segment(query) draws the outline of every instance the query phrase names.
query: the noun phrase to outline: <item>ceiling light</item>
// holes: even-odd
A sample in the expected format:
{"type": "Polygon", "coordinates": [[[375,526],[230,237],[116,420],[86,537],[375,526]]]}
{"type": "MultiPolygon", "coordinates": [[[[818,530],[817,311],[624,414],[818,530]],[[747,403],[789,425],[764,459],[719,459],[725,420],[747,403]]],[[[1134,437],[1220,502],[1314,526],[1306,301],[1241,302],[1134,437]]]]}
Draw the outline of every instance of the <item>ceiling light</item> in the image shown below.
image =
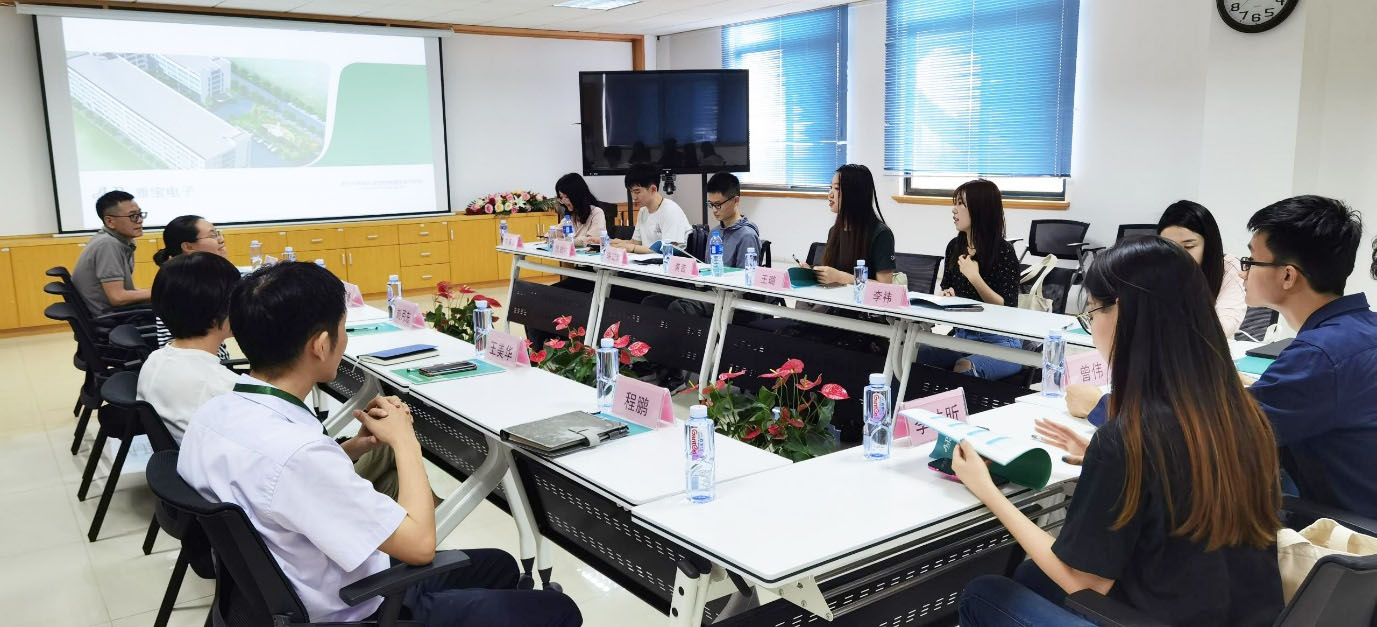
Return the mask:
{"type": "Polygon", "coordinates": [[[558,7],[579,8],[604,11],[634,4],[641,0],[567,0],[554,5],[558,7]]]}

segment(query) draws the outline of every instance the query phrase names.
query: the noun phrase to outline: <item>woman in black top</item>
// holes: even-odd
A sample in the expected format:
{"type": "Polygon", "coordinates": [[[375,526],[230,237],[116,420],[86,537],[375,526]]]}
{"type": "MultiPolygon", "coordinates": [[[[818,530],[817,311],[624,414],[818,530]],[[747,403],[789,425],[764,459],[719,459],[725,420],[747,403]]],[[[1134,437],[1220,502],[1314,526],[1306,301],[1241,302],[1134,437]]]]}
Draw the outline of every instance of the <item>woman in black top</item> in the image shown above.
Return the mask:
{"type": "Polygon", "coordinates": [[[852,284],[857,260],[865,259],[868,278],[887,283],[892,281],[895,268],[895,246],[893,233],[884,221],[880,210],[873,177],[866,165],[848,164],[836,169],[828,197],[829,209],[837,215],[830,231],[820,265],[812,267],[819,282],[825,285],[852,284]]]}
{"type": "Polygon", "coordinates": [[[997,516],[1031,559],[1019,566],[1013,581],[990,575],[968,583],[961,600],[961,625],[1090,625],[1061,606],[1066,594],[1089,588],[1117,599],[1154,618],[1173,625],[1270,626],[1283,607],[1275,543],[1281,500],[1276,442],[1265,414],[1240,383],[1203,274],[1187,252],[1158,236],[1128,240],[1107,252],[1089,269],[1084,286],[1090,302],[1081,320],[1112,367],[1111,418],[1095,435],[1084,452],[1082,472],[1059,536],[1054,539],[1009,502],[992,482],[986,464],[967,442],[958,447],[951,466],[963,483],[997,516]]]}
{"type": "MultiPolygon", "coordinates": [[[[1012,245],[1005,240],[1005,221],[1000,191],[992,181],[978,179],[963,184],[953,192],[953,221],[958,233],[948,244],[945,254],[945,269],[941,283],[942,295],[962,297],[995,305],[1017,306],[1019,287],[1019,263],[1012,245]]],[[[918,361],[923,364],[952,370],[988,379],[1001,379],[1017,374],[1019,365],[982,355],[973,355],[925,346],[919,352],[918,361]]],[[[957,328],[953,336],[1013,348],[1023,348],[1020,340],[999,335],[957,328]]]]}

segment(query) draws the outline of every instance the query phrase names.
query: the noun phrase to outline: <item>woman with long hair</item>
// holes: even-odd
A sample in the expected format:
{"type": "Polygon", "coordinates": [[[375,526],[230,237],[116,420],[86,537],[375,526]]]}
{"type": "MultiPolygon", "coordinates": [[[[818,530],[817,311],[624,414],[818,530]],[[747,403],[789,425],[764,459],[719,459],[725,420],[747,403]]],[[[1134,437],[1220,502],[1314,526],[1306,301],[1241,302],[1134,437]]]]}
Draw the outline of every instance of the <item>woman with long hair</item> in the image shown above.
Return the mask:
{"type": "Polygon", "coordinates": [[[1091,625],[1062,606],[1066,594],[1092,588],[1168,624],[1252,626],[1271,625],[1283,606],[1275,543],[1281,499],[1277,447],[1270,422],[1239,380],[1203,274],[1182,248],[1156,236],[1127,240],[1104,254],[1088,271],[1084,284],[1089,305],[1079,319],[1111,366],[1113,391],[1108,405],[1111,418],[1086,445],[1050,438],[1051,442],[1083,457],[1082,471],[1061,532],[1055,539],[1014,506],[993,483],[984,460],[964,441],[954,453],[953,470],[974,495],[990,508],[1029,556],[1011,580],[995,576],[978,577],[965,587],[960,604],[961,625],[1091,625]]]}
{"type": "Polygon", "coordinates": [[[1182,199],[1168,206],[1157,223],[1157,234],[1184,248],[1198,264],[1206,279],[1206,283],[1214,298],[1215,310],[1226,336],[1232,338],[1242,324],[1247,308],[1240,263],[1237,259],[1224,253],[1221,236],[1216,222],[1211,213],[1203,205],[1182,199]]]}
{"type": "Polygon", "coordinates": [[[828,196],[828,207],[836,216],[829,233],[820,264],[812,267],[819,282],[825,285],[851,284],[854,279],[854,268],[858,260],[865,259],[868,277],[887,283],[892,281],[895,265],[895,252],[894,234],[885,222],[880,210],[874,180],[868,167],[857,164],[845,164],[835,171],[828,196]]]}
{"type": "MultiPolygon", "coordinates": [[[[1006,227],[1001,193],[995,183],[983,178],[962,183],[953,193],[953,222],[957,232],[946,248],[944,270],[941,286],[943,295],[961,297],[995,305],[1016,307],[1019,291],[1019,262],[1013,246],[1005,240],[1006,227]]],[[[989,357],[924,346],[919,352],[918,361],[924,364],[987,379],[1002,379],[1016,374],[1020,369],[1019,365],[989,357]]],[[[958,328],[954,333],[955,337],[1014,348],[1022,348],[1021,340],[994,334],[958,328]]]]}
{"type": "Polygon", "coordinates": [[[184,215],[172,219],[163,229],[163,248],[155,252],[153,260],[156,265],[160,266],[172,258],[185,253],[198,252],[209,252],[228,258],[228,254],[224,238],[214,224],[197,215],[184,215]]]}
{"type": "Polygon", "coordinates": [[[559,178],[555,187],[559,204],[563,210],[571,215],[574,226],[575,244],[584,245],[600,242],[602,232],[607,230],[605,214],[597,199],[592,193],[582,176],[576,173],[569,173],[559,178]]]}

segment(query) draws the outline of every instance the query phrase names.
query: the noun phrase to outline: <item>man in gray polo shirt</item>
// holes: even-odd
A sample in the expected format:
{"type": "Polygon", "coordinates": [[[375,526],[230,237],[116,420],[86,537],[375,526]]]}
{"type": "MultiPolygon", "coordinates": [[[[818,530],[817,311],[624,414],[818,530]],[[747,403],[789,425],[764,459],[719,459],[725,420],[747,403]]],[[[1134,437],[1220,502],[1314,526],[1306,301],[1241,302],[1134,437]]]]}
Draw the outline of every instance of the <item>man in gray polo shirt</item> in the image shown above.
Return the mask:
{"type": "Polygon", "coordinates": [[[90,239],[80,255],[72,273],[72,281],[93,315],[98,316],[108,312],[111,308],[144,303],[150,301],[150,290],[136,289],[133,282],[135,240],[143,234],[143,220],[145,216],[131,194],[121,191],[111,191],[101,196],[95,204],[104,227],[90,239]]]}

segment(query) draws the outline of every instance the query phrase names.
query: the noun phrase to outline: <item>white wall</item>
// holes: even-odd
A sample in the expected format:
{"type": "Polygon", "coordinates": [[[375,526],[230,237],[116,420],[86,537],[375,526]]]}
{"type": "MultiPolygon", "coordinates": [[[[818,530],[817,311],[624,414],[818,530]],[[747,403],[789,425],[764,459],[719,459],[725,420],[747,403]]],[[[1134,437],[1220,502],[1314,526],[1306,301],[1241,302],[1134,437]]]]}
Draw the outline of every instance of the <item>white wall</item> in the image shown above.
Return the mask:
{"type": "Polygon", "coordinates": [[[6,205],[0,225],[0,236],[56,232],[57,224],[45,120],[34,35],[33,17],[17,15],[12,8],[0,8],[0,85],[6,86],[0,92],[0,138],[4,138],[4,148],[0,152],[0,189],[5,189],[6,205]]]}

